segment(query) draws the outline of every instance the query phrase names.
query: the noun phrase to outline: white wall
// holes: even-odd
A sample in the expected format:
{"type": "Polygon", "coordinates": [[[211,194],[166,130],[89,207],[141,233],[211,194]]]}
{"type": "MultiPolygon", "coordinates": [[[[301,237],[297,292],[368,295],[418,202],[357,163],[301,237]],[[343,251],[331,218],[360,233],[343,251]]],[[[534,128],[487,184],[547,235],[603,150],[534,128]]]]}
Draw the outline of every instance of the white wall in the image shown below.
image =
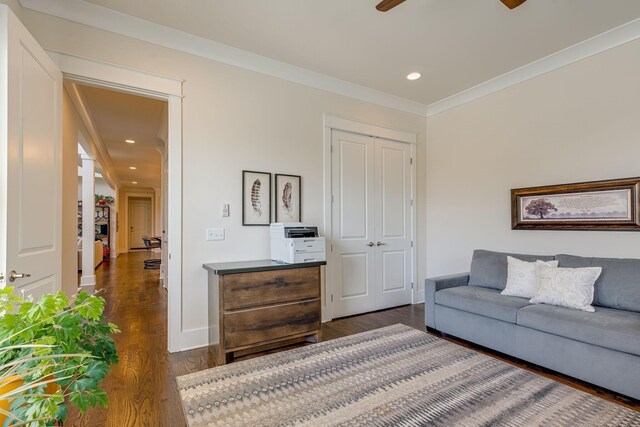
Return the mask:
{"type": "Polygon", "coordinates": [[[640,83],[638,77],[640,66],[640,41],[635,41],[431,117],[427,121],[427,274],[431,276],[468,271],[473,248],[541,254],[569,253],[583,255],[623,257],[640,257],[640,233],[628,232],[510,230],[510,189],[524,187],[640,176],[640,83]]]}
{"type": "MultiPolygon", "coordinates": [[[[23,9],[23,23],[44,47],[142,70],[184,79],[183,120],[183,305],[182,328],[186,345],[202,345],[206,343],[207,308],[206,303],[207,278],[201,264],[208,262],[269,258],[268,227],[242,227],[241,222],[241,173],[243,169],[302,175],[302,198],[303,220],[308,223],[323,225],[323,114],[327,113],[418,134],[418,218],[424,218],[424,174],[425,118],[280,80],[253,72],[167,49],[23,9]],[[206,227],[225,227],[227,240],[219,242],[205,242],[206,227]],[[229,218],[221,218],[221,205],[230,202],[231,214],[229,218]]],[[[424,259],[424,223],[419,223],[418,258],[424,259]]],[[[425,276],[424,263],[419,263],[419,284],[425,276]]]]}
{"type": "MultiPolygon", "coordinates": [[[[104,178],[96,177],[94,181],[95,189],[95,193],[98,194],[115,197],[116,191],[110,187],[104,178]]],[[[78,176],[78,200],[82,200],[82,176],[78,176]]]]}

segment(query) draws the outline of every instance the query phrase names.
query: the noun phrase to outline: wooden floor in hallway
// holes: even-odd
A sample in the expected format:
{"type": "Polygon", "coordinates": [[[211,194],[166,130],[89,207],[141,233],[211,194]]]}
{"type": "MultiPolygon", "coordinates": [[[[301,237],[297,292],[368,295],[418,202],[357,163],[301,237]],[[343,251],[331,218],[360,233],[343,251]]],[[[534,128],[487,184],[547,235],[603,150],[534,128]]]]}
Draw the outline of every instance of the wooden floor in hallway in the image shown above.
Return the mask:
{"type": "MultiPolygon", "coordinates": [[[[212,355],[204,348],[173,354],[167,353],[167,291],[159,285],[159,270],[144,270],[143,261],[153,256],[144,251],[123,254],[114,260],[106,261],[96,269],[97,289],[106,300],[106,316],[108,320],[118,325],[123,332],[115,337],[120,362],[112,370],[105,381],[104,386],[109,398],[108,409],[91,409],[85,414],[71,411],[64,426],[92,426],[126,427],[130,426],[181,427],[186,425],[175,380],[176,376],[216,366],[212,355]]],[[[331,339],[397,323],[405,323],[424,330],[424,312],[421,304],[334,321],[323,325],[323,339],[331,339]]],[[[277,351],[302,345],[296,344],[277,351]]]]}
{"type": "Polygon", "coordinates": [[[120,362],[114,367],[103,384],[109,399],[109,407],[105,409],[90,409],[85,415],[71,411],[64,426],[182,426],[184,422],[167,346],[167,291],[159,285],[159,270],[144,270],[143,260],[155,257],[145,251],[119,255],[117,259],[108,260],[96,269],[96,288],[106,300],[106,316],[109,321],[118,325],[122,332],[115,337],[120,362]]]}
{"type": "MultiPolygon", "coordinates": [[[[107,301],[106,314],[108,320],[118,325],[122,331],[116,338],[120,363],[114,367],[104,384],[110,402],[108,409],[90,409],[86,414],[70,413],[64,426],[119,427],[137,426],[170,427],[181,427],[186,425],[175,380],[176,376],[216,366],[212,354],[205,348],[171,354],[167,353],[167,292],[159,284],[159,270],[144,270],[143,261],[153,256],[146,252],[136,252],[121,255],[117,259],[106,262],[96,270],[98,288],[107,301]]],[[[336,320],[322,324],[322,340],[333,339],[397,323],[403,323],[424,331],[424,304],[405,306],[336,320]]],[[[640,404],[572,380],[540,368],[530,366],[506,357],[487,352],[508,362],[640,411],[640,404]]],[[[486,353],[485,350],[461,341],[447,338],[457,343],[486,353]]],[[[281,351],[301,345],[296,344],[277,350],[281,351]]]]}

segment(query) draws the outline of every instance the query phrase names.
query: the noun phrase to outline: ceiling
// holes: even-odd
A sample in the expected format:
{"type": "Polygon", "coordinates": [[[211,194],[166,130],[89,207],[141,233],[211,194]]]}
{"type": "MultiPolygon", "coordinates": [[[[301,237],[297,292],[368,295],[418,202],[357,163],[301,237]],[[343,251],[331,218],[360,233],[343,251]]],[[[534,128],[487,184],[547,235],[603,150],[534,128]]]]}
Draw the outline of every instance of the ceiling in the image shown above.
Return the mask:
{"type": "Polygon", "coordinates": [[[376,0],[189,0],[87,0],[92,3],[140,18],[363,86],[429,105],[640,17],[640,0],[530,0],[511,11],[497,0],[409,0],[389,12],[382,13],[375,10],[376,0]],[[410,83],[404,77],[411,71],[422,72],[422,79],[410,83]]]}
{"type": "Polygon", "coordinates": [[[161,184],[161,151],[165,145],[158,135],[164,134],[163,129],[166,125],[165,114],[166,102],[149,98],[83,85],[77,85],[81,95],[93,120],[95,128],[111,159],[109,171],[120,187],[159,188],[161,184]],[[134,144],[126,143],[127,139],[135,140],[134,144]],[[129,169],[132,165],[136,170],[129,169]]]}

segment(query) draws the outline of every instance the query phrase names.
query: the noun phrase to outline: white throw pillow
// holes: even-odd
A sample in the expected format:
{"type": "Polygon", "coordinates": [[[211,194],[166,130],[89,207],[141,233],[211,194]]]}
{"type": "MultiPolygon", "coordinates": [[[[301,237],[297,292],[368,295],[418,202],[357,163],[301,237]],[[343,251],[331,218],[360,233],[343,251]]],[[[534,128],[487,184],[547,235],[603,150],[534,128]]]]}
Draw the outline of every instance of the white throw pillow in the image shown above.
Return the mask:
{"type": "Polygon", "coordinates": [[[568,268],[552,268],[538,261],[538,284],[536,288],[534,297],[529,301],[532,303],[543,303],[577,309],[589,312],[594,312],[595,310],[591,305],[594,295],[594,286],[595,282],[602,272],[602,267],[568,268]]]}
{"type": "Polygon", "coordinates": [[[507,256],[508,270],[507,280],[505,289],[500,293],[503,295],[531,298],[534,296],[538,276],[537,269],[537,262],[539,262],[553,268],[558,267],[558,261],[545,261],[529,262],[520,260],[511,256],[507,256]]]}

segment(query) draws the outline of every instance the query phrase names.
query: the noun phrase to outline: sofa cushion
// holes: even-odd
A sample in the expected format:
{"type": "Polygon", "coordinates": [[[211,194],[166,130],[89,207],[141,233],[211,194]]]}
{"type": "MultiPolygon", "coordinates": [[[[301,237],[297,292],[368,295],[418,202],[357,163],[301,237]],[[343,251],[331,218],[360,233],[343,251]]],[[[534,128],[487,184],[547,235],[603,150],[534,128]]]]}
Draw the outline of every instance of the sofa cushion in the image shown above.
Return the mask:
{"type": "Polygon", "coordinates": [[[470,270],[469,286],[473,286],[496,289],[501,291],[505,289],[507,280],[507,256],[511,256],[523,261],[534,262],[537,260],[546,261],[554,260],[554,256],[534,255],[503,253],[484,250],[475,250],[473,254],[470,270]]]}
{"type": "Polygon", "coordinates": [[[539,265],[545,265],[554,268],[558,267],[558,261],[539,261],[533,262],[523,261],[507,255],[508,272],[506,286],[501,295],[516,296],[526,298],[532,298],[535,293],[535,289],[538,282],[539,269],[539,265]]]}
{"type": "Polygon", "coordinates": [[[519,309],[528,305],[528,300],[524,298],[501,295],[499,291],[480,287],[463,286],[459,287],[446,289],[436,292],[435,297],[436,304],[449,307],[507,322],[516,323],[516,314],[519,309]]]}
{"type": "Polygon", "coordinates": [[[560,267],[602,267],[602,272],[595,284],[593,305],[610,308],[640,312],[640,259],[593,258],[560,254],[556,256],[560,267]]]}
{"type": "Polygon", "coordinates": [[[536,304],[541,303],[554,305],[591,312],[595,311],[592,305],[594,294],[594,285],[602,270],[602,267],[594,267],[572,268],[551,267],[546,263],[541,261],[537,261],[538,271],[537,283],[534,290],[534,295],[529,302],[536,304]]]}
{"type": "Polygon", "coordinates": [[[640,313],[599,307],[592,313],[555,306],[547,305],[532,305],[520,309],[517,314],[517,325],[523,326],[582,342],[628,353],[640,356],[640,313]]]}

